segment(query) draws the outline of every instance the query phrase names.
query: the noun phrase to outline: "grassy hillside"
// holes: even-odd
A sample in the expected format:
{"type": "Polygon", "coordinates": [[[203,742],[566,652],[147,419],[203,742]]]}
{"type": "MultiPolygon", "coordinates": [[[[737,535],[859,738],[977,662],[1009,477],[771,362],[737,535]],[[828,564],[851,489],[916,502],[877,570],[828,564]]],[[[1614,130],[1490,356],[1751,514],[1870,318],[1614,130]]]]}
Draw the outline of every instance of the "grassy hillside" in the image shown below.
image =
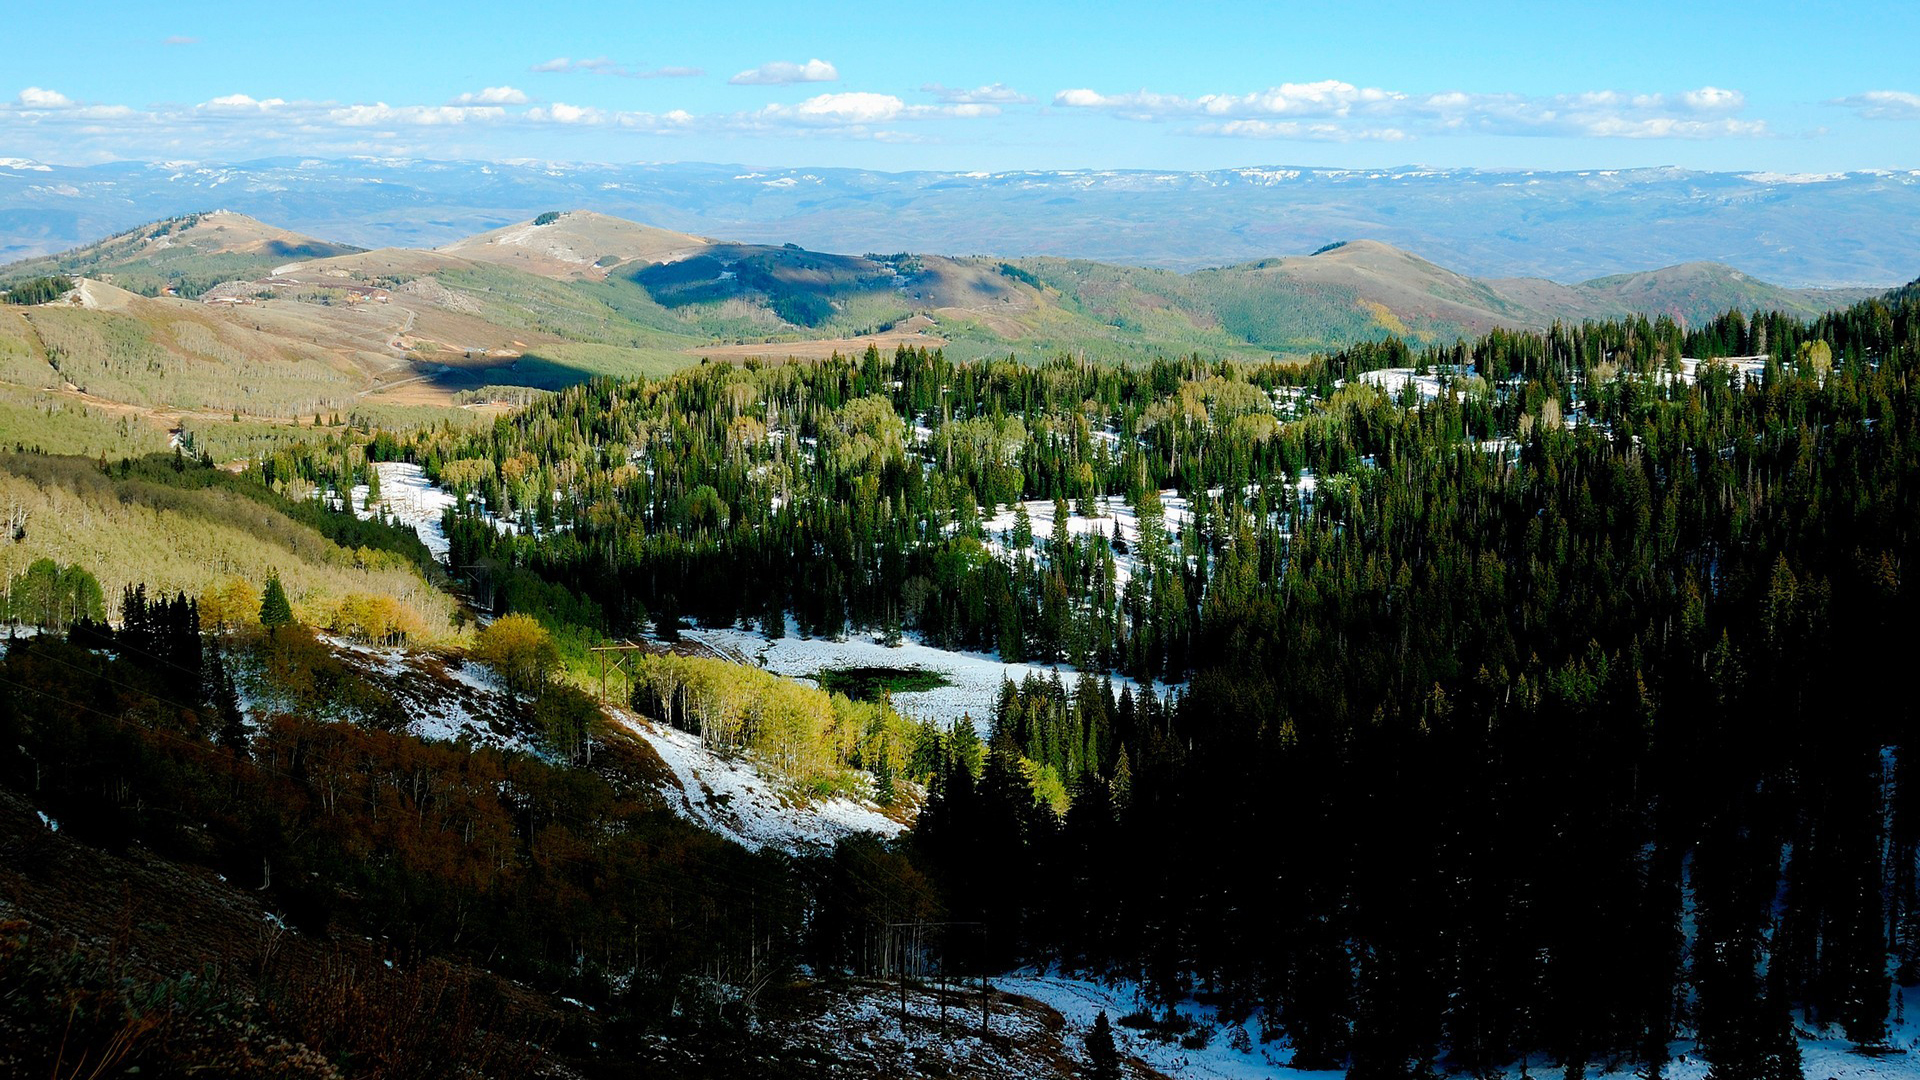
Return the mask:
{"type": "Polygon", "coordinates": [[[1631,312],[1652,316],[1665,314],[1695,326],[1727,311],[1776,310],[1802,317],[1814,317],[1869,296],[1871,290],[1807,290],[1782,288],[1758,280],[1723,264],[1695,262],[1644,272],[1604,277],[1579,284],[1576,291],[1590,298],[1608,314],[1631,312]]]}
{"type": "Polygon", "coordinates": [[[251,278],[294,260],[323,258],[361,250],[292,233],[239,214],[217,211],[162,220],[62,254],[24,261],[0,270],[0,280],[14,280],[51,274],[100,278],[137,293],[151,297],[169,289],[183,296],[196,296],[214,284],[238,278],[251,278]]]}
{"type": "Polygon", "coordinates": [[[544,276],[598,280],[606,278],[612,268],[668,262],[702,250],[713,241],[587,211],[567,211],[541,215],[535,219],[463,239],[439,250],[470,260],[488,262],[544,276]]]}
{"type": "Polygon", "coordinates": [[[123,585],[144,582],[152,589],[197,595],[209,586],[237,576],[257,585],[279,572],[301,620],[324,626],[341,601],[355,594],[389,596],[413,610],[431,637],[450,638],[454,602],[428,582],[409,560],[389,552],[367,553],[341,546],[295,516],[312,513],[214,470],[193,469],[194,474],[162,483],[140,468],[123,477],[87,458],[0,453],[0,505],[25,516],[24,536],[0,550],[0,569],[10,577],[41,557],[90,569],[106,589],[111,607],[123,585]]]}
{"type": "Polygon", "coordinates": [[[234,317],[188,301],[143,298],[89,282],[87,294],[116,293],[111,308],[55,305],[30,309],[26,316],[47,360],[63,380],[97,397],[152,408],[235,411],[256,415],[283,416],[346,405],[365,382],[344,357],[328,348],[337,342],[308,341],[267,332],[234,317]]]}
{"type": "MultiPolygon", "coordinates": [[[[708,358],[814,356],[904,345],[943,348],[956,359],[1011,355],[1031,361],[1068,353],[1131,362],[1184,354],[1247,360],[1299,358],[1343,344],[1395,335],[1430,343],[1555,322],[1645,314],[1695,324],[1731,308],[1814,314],[1855,295],[1777,288],[1717,264],[1698,263],[1568,285],[1537,279],[1474,280],[1385,244],[1358,239],[1316,252],[1188,273],[1051,258],[1004,260],[902,253],[853,255],[717,241],[585,212],[556,212],[433,250],[340,248],[224,212],[163,221],[59,257],[17,265],[0,274],[87,273],[114,280],[85,279],[64,299],[0,318],[0,383],[24,390],[73,387],[101,401],[144,409],[156,426],[205,428],[218,417],[277,421],[380,407],[451,408],[489,387],[555,390],[598,376],[652,376],[708,358]],[[199,275],[247,277],[247,287],[217,294],[238,302],[222,307],[128,291],[199,275]]],[[[284,436],[267,430],[227,440],[234,449],[271,444],[284,436]]]]}
{"type": "Polygon", "coordinates": [[[164,451],[169,445],[165,428],[129,410],[90,404],[78,396],[0,385],[0,450],[37,450],[52,454],[69,454],[91,457],[103,454],[114,457],[164,451]]]}

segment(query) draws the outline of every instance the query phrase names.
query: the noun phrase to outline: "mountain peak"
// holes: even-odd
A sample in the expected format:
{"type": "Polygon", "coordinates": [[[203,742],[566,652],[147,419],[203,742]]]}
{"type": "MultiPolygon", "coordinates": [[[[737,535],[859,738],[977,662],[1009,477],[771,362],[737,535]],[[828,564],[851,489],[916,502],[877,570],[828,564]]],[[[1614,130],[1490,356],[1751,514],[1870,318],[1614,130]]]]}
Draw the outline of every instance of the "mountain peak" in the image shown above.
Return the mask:
{"type": "Polygon", "coordinates": [[[714,241],[586,210],[550,211],[529,220],[511,224],[443,246],[441,252],[557,278],[603,278],[611,267],[626,264],[648,265],[682,259],[710,248],[714,241]]]}

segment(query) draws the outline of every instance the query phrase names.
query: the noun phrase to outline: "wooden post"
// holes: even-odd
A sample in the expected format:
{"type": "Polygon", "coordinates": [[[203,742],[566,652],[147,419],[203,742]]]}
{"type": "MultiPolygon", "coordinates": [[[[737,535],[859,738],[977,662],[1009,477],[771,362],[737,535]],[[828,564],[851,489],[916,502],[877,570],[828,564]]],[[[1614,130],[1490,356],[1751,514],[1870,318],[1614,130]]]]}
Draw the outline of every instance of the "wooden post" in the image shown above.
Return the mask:
{"type": "Polygon", "coordinates": [[[981,1036],[984,1041],[990,1034],[990,1002],[988,977],[984,970],[981,975],[982,991],[982,1019],[981,1036]]]}

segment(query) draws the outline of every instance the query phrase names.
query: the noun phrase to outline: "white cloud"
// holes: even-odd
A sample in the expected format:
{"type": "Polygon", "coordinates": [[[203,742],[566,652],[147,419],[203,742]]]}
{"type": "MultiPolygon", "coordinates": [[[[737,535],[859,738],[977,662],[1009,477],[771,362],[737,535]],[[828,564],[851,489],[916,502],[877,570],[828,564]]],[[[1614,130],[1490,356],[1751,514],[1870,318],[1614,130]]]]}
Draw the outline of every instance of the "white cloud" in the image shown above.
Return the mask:
{"type": "Polygon", "coordinates": [[[172,35],[163,39],[162,44],[170,46],[182,46],[199,44],[201,40],[197,37],[184,35],[172,35]]]}
{"type": "Polygon", "coordinates": [[[217,113],[262,113],[286,106],[288,102],[279,98],[257,99],[245,94],[237,93],[213,98],[198,107],[203,111],[217,113]]]}
{"type": "Polygon", "coordinates": [[[1745,96],[1742,92],[1708,86],[1681,94],[1681,100],[1687,107],[1704,112],[1736,110],[1745,106],[1745,96]]]}
{"type": "Polygon", "coordinates": [[[775,61],[738,73],[728,80],[732,85],[782,85],[817,82],[834,82],[840,79],[834,64],[815,58],[803,63],[784,61],[775,61]]]}
{"type": "Polygon", "coordinates": [[[795,121],[802,123],[853,124],[883,122],[897,118],[908,107],[901,99],[891,95],[867,92],[849,92],[819,95],[795,105],[768,105],[759,115],[770,119],[795,121]]]}
{"type": "Polygon", "coordinates": [[[1406,131],[1396,128],[1360,128],[1328,122],[1274,121],[1250,119],[1241,119],[1217,123],[1201,124],[1192,129],[1195,134],[1235,138],[1276,139],[1295,141],[1338,142],[1371,141],[1404,141],[1411,137],[1406,131]]]}
{"type": "Polygon", "coordinates": [[[1520,135],[1572,137],[1696,139],[1763,136],[1769,133],[1765,121],[1733,118],[1747,103],[1742,92],[1709,86],[1675,95],[1604,90],[1544,97],[1452,91],[1420,95],[1323,79],[1308,83],[1289,83],[1246,94],[1170,95],[1145,90],[1109,95],[1087,88],[1061,90],[1052,103],[1063,109],[1099,111],[1133,121],[1202,120],[1191,133],[1217,136],[1309,140],[1403,139],[1440,134],[1520,135]]]}
{"type": "Polygon", "coordinates": [[[605,121],[607,115],[600,109],[556,102],[549,106],[529,109],[524,115],[530,121],[538,123],[552,123],[566,125],[583,125],[598,124],[605,121]]]}
{"type": "Polygon", "coordinates": [[[452,103],[458,105],[523,105],[528,103],[530,99],[524,92],[510,86],[485,87],[479,92],[463,93],[454,98],[452,103]]]}
{"type": "Polygon", "coordinates": [[[388,106],[384,102],[370,105],[353,105],[330,109],[325,118],[333,123],[349,127],[402,126],[442,126],[499,120],[505,116],[505,110],[498,107],[434,106],[388,106]]]}
{"type": "Polygon", "coordinates": [[[59,92],[38,87],[26,87],[19,94],[15,102],[21,107],[31,109],[65,109],[74,107],[76,102],[59,92]]]}
{"type": "Polygon", "coordinates": [[[532,65],[530,70],[537,73],[554,73],[599,72],[611,69],[614,65],[610,59],[603,57],[588,59],[574,59],[566,57],[559,57],[532,65]]]}
{"type": "Polygon", "coordinates": [[[1031,104],[1035,99],[997,82],[971,89],[948,87],[938,83],[929,83],[922,86],[921,91],[932,95],[940,102],[948,104],[1031,104]]]}
{"type": "Polygon", "coordinates": [[[560,57],[532,65],[529,70],[538,73],[560,74],[571,73],[599,74],[641,79],[698,77],[705,74],[704,69],[690,66],[669,66],[651,69],[641,69],[617,63],[605,56],[579,59],[560,57]]]}
{"type": "Polygon", "coordinates": [[[751,115],[752,119],[769,123],[808,126],[842,126],[865,125],[903,120],[992,117],[1000,113],[998,106],[980,104],[932,105],[910,105],[894,95],[866,92],[845,92],[818,95],[794,105],[772,104],[751,115]]]}
{"type": "Polygon", "coordinates": [[[1827,104],[1851,108],[1861,117],[1877,120],[1920,120],[1920,94],[1905,91],[1875,90],[1848,97],[1831,100],[1827,104]]]}

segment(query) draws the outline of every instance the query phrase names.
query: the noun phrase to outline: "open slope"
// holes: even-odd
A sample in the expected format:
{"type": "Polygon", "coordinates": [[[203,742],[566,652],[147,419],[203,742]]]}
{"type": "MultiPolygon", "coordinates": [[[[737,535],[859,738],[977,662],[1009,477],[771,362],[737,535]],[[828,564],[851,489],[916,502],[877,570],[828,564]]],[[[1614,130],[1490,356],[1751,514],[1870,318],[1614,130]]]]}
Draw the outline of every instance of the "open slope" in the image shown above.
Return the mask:
{"type": "Polygon", "coordinates": [[[550,221],[546,215],[460,240],[439,249],[449,254],[476,261],[489,262],[545,276],[601,280],[615,267],[633,264],[646,265],[681,260],[711,247],[713,241],[587,211],[556,212],[550,221]]]}
{"type": "Polygon", "coordinates": [[[653,377],[705,358],[815,356],[905,345],[944,349],[956,359],[1013,354],[1031,360],[1065,352],[1132,361],[1189,353],[1247,360],[1299,357],[1347,342],[1397,335],[1438,343],[1494,329],[1643,314],[1695,323],[1734,307],[1812,314],[1866,294],[1859,290],[1814,291],[1775,287],[1719,263],[1694,263],[1568,285],[1537,278],[1476,279],[1382,242],[1355,239],[1316,251],[1188,273],[1045,257],[1011,260],[904,253],[834,254],[799,247],[727,242],[576,210],[553,212],[436,248],[359,248],[315,240],[226,211],[170,218],[67,253],[0,268],[0,282],[56,273],[78,277],[78,288],[53,304],[23,309],[0,330],[0,380],[14,393],[67,394],[83,405],[127,407],[169,428],[190,416],[295,417],[386,403],[442,406],[500,397],[496,387],[559,389],[597,375],[653,377]]]}
{"type": "Polygon", "coordinates": [[[52,274],[98,278],[144,295],[172,292],[192,297],[225,280],[252,277],[294,260],[326,257],[360,250],[351,246],[326,242],[285,230],[230,211],[218,210],[161,220],[61,254],[21,262],[0,270],[0,278],[12,279],[52,274]]]}
{"type": "Polygon", "coordinates": [[[1310,256],[1291,256],[1186,274],[1105,264],[1046,259],[1020,260],[1014,265],[1058,292],[1061,304],[1103,323],[1228,347],[1265,349],[1278,354],[1295,354],[1390,334],[1434,342],[1481,334],[1496,327],[1543,328],[1555,321],[1669,315],[1684,323],[1697,323],[1733,308],[1815,314],[1869,295],[1867,290],[1798,290],[1769,285],[1720,264],[1699,263],[1569,285],[1536,278],[1481,280],[1462,275],[1378,241],[1359,240],[1332,245],[1310,256]]]}

